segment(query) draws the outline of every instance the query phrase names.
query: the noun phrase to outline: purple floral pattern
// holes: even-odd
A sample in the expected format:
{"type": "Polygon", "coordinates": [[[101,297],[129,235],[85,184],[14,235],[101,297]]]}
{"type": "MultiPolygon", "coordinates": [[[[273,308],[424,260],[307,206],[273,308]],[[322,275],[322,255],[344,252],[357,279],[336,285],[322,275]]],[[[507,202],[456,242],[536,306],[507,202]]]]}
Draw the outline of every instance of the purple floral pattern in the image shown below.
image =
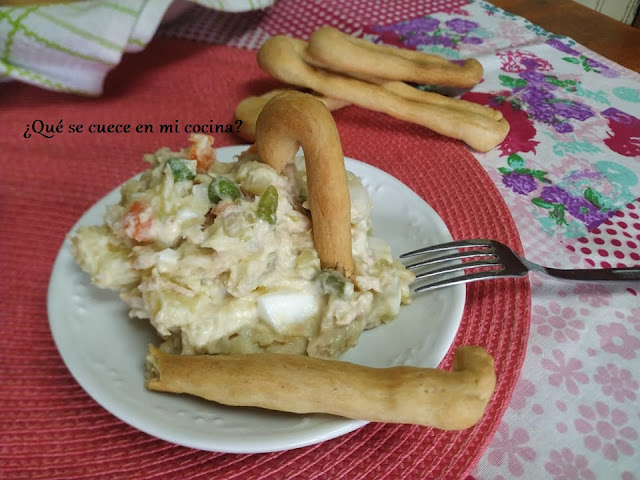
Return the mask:
{"type": "MultiPolygon", "coordinates": [[[[516,221],[528,257],[559,268],[639,264],[640,222],[633,204],[640,196],[637,160],[640,156],[640,82],[616,66],[568,38],[554,34],[481,0],[471,0],[468,6],[392,24],[364,28],[364,33],[370,40],[445,55],[454,60],[476,56],[483,62],[486,71],[482,83],[460,95],[465,100],[489,106],[500,112],[512,127],[506,139],[492,151],[477,156],[503,195],[516,221]]],[[[529,353],[525,365],[527,375],[518,382],[506,415],[473,477],[498,480],[539,475],[556,480],[591,480],[612,472],[611,478],[634,480],[640,418],[636,407],[640,392],[640,373],[636,366],[640,353],[640,309],[628,307],[640,297],[636,287],[618,289],[596,284],[556,284],[532,275],[533,297],[529,353]],[[547,432],[554,438],[546,444],[547,432]],[[519,420],[527,416],[526,426],[519,420]]]]}
{"type": "Polygon", "coordinates": [[[612,167],[610,163],[596,164],[597,170],[581,170],[573,171],[565,178],[554,184],[549,177],[549,172],[526,166],[527,158],[517,153],[513,153],[507,157],[507,166],[497,167],[502,176],[502,184],[518,195],[528,196],[534,206],[547,211],[548,218],[558,226],[569,226],[570,223],[582,225],[585,230],[579,230],[575,234],[582,234],[586,231],[593,231],[620,213],[614,206],[625,202],[629,196],[628,189],[622,180],[625,173],[630,182],[635,182],[635,174],[619,166],[612,167]]]}
{"type": "Polygon", "coordinates": [[[571,47],[568,43],[575,43],[572,41],[562,40],[558,38],[551,38],[546,41],[546,44],[568,55],[562,58],[566,62],[582,66],[585,72],[591,72],[598,73],[608,78],[616,78],[620,76],[619,72],[610,68],[597,60],[589,57],[577,50],[571,47]]]}
{"type": "Polygon", "coordinates": [[[567,213],[584,223],[588,231],[599,226],[615,214],[615,211],[607,210],[600,201],[600,194],[589,188],[585,190],[582,196],[577,196],[569,192],[564,188],[553,184],[552,186],[544,187],[538,196],[531,201],[537,206],[549,210],[549,215],[558,225],[567,225],[566,215],[567,213]]]}
{"type": "Polygon", "coordinates": [[[381,35],[381,39],[385,42],[412,48],[435,46],[443,47],[454,50],[460,48],[461,44],[478,45],[483,43],[483,38],[473,33],[480,27],[477,22],[456,16],[443,22],[437,18],[429,16],[409,20],[386,26],[374,26],[367,29],[372,33],[381,35]]]}
{"type": "MultiPolygon", "coordinates": [[[[583,100],[588,93],[600,102],[609,102],[600,95],[587,92],[580,80],[570,76],[554,74],[548,61],[528,52],[516,50],[500,53],[504,74],[497,75],[502,89],[484,97],[479,94],[464,94],[465,99],[488,105],[501,110],[507,119],[512,122],[520,137],[526,136],[517,140],[508,137],[499,148],[511,158],[518,157],[522,160],[527,152],[535,152],[536,141],[531,138],[543,126],[550,130],[549,135],[562,137],[584,131],[589,132],[592,124],[607,121],[609,130],[601,141],[612,150],[629,157],[640,155],[640,119],[614,108],[597,110],[583,100]],[[526,126],[513,115],[506,115],[505,104],[514,112],[525,112],[533,126],[526,126]]],[[[497,168],[502,175],[502,184],[518,195],[529,196],[534,207],[548,211],[546,215],[558,227],[564,227],[568,235],[575,236],[596,228],[616,213],[610,204],[619,205],[630,199],[622,190],[617,197],[610,195],[607,203],[599,186],[587,186],[581,191],[572,191],[565,185],[555,184],[549,177],[537,178],[531,174],[537,168],[528,168],[529,171],[518,171],[510,166],[497,168]],[[539,189],[541,181],[551,184],[539,189]]],[[[562,155],[569,151],[596,153],[601,150],[587,142],[558,142],[555,153],[562,155]]],[[[549,38],[546,43],[568,54],[580,56],[580,52],[570,47],[557,38],[549,38]]],[[[615,71],[589,60],[584,63],[592,66],[594,72],[596,66],[610,78],[616,77],[615,71]]],[[[607,176],[610,172],[596,172],[600,177],[607,176]]]]}
{"type": "Polygon", "coordinates": [[[526,195],[538,189],[540,184],[551,183],[547,176],[547,172],[540,170],[534,170],[526,167],[523,157],[518,154],[512,154],[507,159],[508,167],[501,167],[498,169],[502,174],[502,183],[516,193],[526,195]]]}
{"type": "Polygon", "coordinates": [[[572,193],[562,186],[558,185],[548,185],[552,182],[547,176],[549,172],[525,167],[525,161],[520,154],[511,154],[507,159],[507,167],[499,167],[498,171],[502,174],[502,184],[510,189],[515,193],[521,195],[527,195],[537,192],[537,196],[531,200],[534,206],[547,210],[549,216],[557,225],[568,225],[567,214],[583,223],[588,231],[596,228],[610,218],[615,215],[615,211],[611,210],[605,206],[601,194],[589,187],[588,187],[579,195],[572,193]]]}
{"type": "Polygon", "coordinates": [[[519,173],[512,171],[503,174],[502,183],[516,193],[523,195],[526,195],[534,191],[539,187],[533,176],[527,173],[519,173]]]}
{"type": "Polygon", "coordinates": [[[508,101],[517,109],[525,110],[533,120],[551,126],[559,133],[569,133],[574,131],[573,119],[582,122],[594,116],[595,112],[587,105],[564,96],[563,93],[576,91],[577,80],[561,80],[557,76],[537,70],[538,63],[533,60],[527,60],[532,68],[519,73],[517,78],[507,75],[500,75],[499,78],[502,85],[512,90],[508,98],[496,98],[500,102],[508,101]]]}

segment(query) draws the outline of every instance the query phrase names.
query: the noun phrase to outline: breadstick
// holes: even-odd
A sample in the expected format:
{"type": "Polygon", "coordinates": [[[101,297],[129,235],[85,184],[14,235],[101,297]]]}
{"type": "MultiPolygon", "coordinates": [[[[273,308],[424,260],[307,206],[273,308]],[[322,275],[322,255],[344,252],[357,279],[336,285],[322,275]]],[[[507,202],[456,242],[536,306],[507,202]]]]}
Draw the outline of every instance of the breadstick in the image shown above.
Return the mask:
{"type": "Polygon", "coordinates": [[[303,60],[306,42],[286,36],[274,36],[265,42],[258,51],[258,62],[261,68],[283,82],[314,90],[324,95],[343,100],[368,109],[384,113],[396,118],[421,125],[445,136],[464,141],[472,148],[482,152],[489,151],[504,140],[509,130],[509,125],[505,119],[494,120],[490,115],[479,115],[475,109],[462,108],[455,110],[441,104],[412,101],[386,88],[360,80],[311,66],[303,60]]]}
{"type": "Polygon", "coordinates": [[[420,90],[400,81],[380,82],[380,86],[406,99],[420,103],[436,105],[464,113],[483,116],[491,120],[498,121],[503,119],[502,113],[498,110],[481,105],[474,102],[449,97],[437,93],[420,90]]]}
{"type": "Polygon", "coordinates": [[[257,120],[255,147],[262,161],[270,165],[279,173],[293,158],[301,145],[305,158],[314,244],[318,254],[322,268],[335,269],[348,278],[354,274],[352,251],[351,220],[350,199],[342,149],[338,132],[331,113],[323,103],[309,94],[292,90],[277,95],[266,103],[257,120]]]}
{"type": "Polygon", "coordinates": [[[476,346],[459,347],[454,354],[452,371],[404,366],[385,368],[372,368],[350,363],[298,355],[278,354],[199,355],[191,356],[167,354],[151,346],[147,364],[146,388],[157,391],[191,394],[226,405],[259,407],[267,409],[297,413],[323,413],[376,422],[416,424],[448,430],[457,430],[471,427],[480,420],[493,393],[496,381],[492,358],[483,348],[476,346]]]}
{"type": "MultiPolygon", "coordinates": [[[[266,103],[272,98],[278,94],[290,89],[275,89],[261,95],[248,97],[241,101],[237,106],[234,113],[235,120],[243,121],[239,130],[239,135],[246,140],[250,142],[255,142],[255,134],[256,122],[259,114],[266,103]]],[[[329,110],[336,110],[349,104],[343,101],[323,96],[317,95],[316,98],[325,104],[329,110]]]]}
{"type": "Polygon", "coordinates": [[[398,80],[425,84],[465,88],[472,87],[481,81],[483,76],[483,66],[475,59],[467,59],[462,66],[436,55],[369,42],[344,33],[334,28],[326,26],[319,28],[310,36],[305,59],[314,65],[357,77],[374,77],[387,80],[398,80]]]}

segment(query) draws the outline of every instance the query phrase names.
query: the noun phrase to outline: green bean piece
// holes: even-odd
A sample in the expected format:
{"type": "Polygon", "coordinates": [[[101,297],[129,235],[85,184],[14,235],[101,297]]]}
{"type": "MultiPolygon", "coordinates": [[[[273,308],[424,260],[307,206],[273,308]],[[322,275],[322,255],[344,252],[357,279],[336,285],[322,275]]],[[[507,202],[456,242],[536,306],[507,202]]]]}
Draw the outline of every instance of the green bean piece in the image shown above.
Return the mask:
{"type": "Polygon", "coordinates": [[[276,224],[276,214],[278,203],[278,191],[273,185],[269,185],[265,190],[259,201],[257,209],[257,217],[271,224],[276,224]]]}
{"type": "Polygon", "coordinates": [[[168,162],[173,175],[174,181],[177,182],[185,180],[193,180],[195,177],[195,173],[191,171],[188,165],[184,159],[174,157],[169,159],[168,162]]]}
{"type": "Polygon", "coordinates": [[[214,178],[208,187],[208,196],[211,202],[215,204],[219,203],[222,199],[228,199],[234,201],[241,197],[241,192],[238,186],[234,182],[224,177],[220,176],[215,178],[214,178]]]}

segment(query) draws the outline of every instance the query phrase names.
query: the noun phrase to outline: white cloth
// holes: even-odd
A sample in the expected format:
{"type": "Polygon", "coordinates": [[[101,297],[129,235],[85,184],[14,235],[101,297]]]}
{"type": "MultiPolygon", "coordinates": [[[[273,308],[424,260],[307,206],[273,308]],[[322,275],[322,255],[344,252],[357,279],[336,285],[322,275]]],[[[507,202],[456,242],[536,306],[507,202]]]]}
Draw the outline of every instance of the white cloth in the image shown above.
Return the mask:
{"type": "MultiPolygon", "coordinates": [[[[87,0],[64,3],[0,7],[0,78],[4,80],[19,80],[53,90],[89,95],[101,95],[106,74],[120,62],[124,53],[140,51],[145,48],[164,19],[168,20],[190,6],[192,2],[164,0],[87,0]]],[[[273,0],[194,0],[193,2],[213,9],[234,12],[262,9],[273,4],[273,0]]]]}

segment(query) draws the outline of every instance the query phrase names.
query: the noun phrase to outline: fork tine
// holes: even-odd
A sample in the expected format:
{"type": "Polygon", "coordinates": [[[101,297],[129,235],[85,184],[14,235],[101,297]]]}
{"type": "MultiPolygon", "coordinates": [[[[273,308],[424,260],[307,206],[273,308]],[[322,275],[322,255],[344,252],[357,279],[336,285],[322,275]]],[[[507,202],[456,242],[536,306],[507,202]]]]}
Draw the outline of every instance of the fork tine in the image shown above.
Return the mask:
{"type": "Polygon", "coordinates": [[[414,269],[421,267],[438,263],[475,257],[489,256],[496,257],[496,254],[491,250],[485,249],[483,250],[468,250],[461,252],[454,253],[426,259],[406,266],[407,269],[414,269]]]}
{"type": "Polygon", "coordinates": [[[459,284],[463,284],[483,280],[490,278],[504,276],[503,272],[499,270],[491,270],[489,271],[485,271],[468,274],[464,274],[459,276],[420,286],[415,288],[413,292],[418,293],[428,291],[459,284]]]}
{"type": "Polygon", "coordinates": [[[428,253],[432,253],[452,249],[474,247],[489,247],[492,245],[490,240],[484,239],[475,239],[473,240],[469,240],[455,241],[421,248],[401,254],[399,258],[407,258],[428,253]]]}
{"type": "MultiPolygon", "coordinates": [[[[417,280],[435,276],[448,273],[451,273],[471,268],[490,267],[503,267],[497,259],[489,259],[485,260],[481,260],[456,264],[447,266],[417,274],[415,278],[417,280]]],[[[503,268],[495,271],[503,271],[503,268]]]]}

